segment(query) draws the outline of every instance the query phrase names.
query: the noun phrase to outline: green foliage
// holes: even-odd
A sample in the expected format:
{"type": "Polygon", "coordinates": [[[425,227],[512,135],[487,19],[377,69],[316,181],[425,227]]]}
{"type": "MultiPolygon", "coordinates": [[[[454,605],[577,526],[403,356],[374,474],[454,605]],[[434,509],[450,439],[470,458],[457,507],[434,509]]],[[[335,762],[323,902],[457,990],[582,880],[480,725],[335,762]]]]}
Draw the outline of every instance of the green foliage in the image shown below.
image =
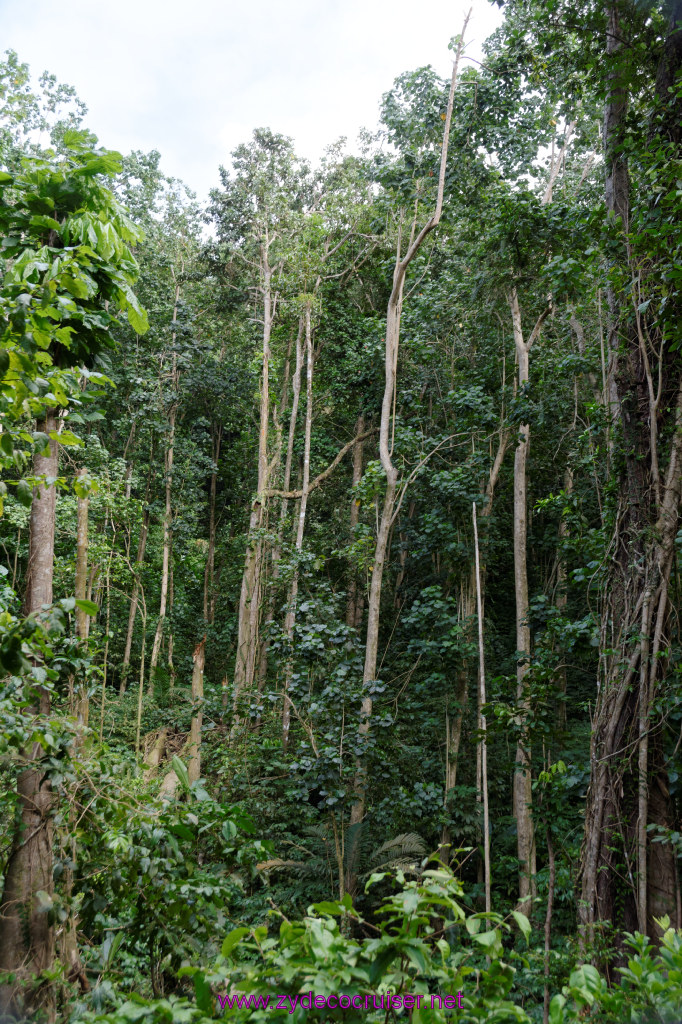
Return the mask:
{"type": "MultiPolygon", "coordinates": [[[[350,1009],[296,1008],[297,1020],[381,1020],[386,1012],[374,1008],[373,998],[400,995],[400,1005],[412,1006],[412,1020],[431,1022],[446,1021],[446,1011],[437,1007],[444,997],[460,994],[460,1019],[471,1021],[529,1021],[527,1014],[510,1000],[514,976],[512,962],[518,955],[503,945],[513,937],[511,925],[498,914],[468,914],[462,906],[463,886],[447,871],[440,868],[424,870],[420,881],[408,882],[397,872],[398,890],[382,899],[373,922],[363,920],[347,896],[313,905],[301,921],[282,920],[277,934],[266,927],[232,929],[222,942],[221,953],[213,968],[189,966],[180,969],[180,978],[192,978],[197,1005],[180,1001],[173,1012],[165,1002],[128,1001],[111,1013],[91,1019],[120,1023],[135,1020],[195,1019],[286,1020],[295,999],[300,1004],[301,995],[349,997],[350,1009]],[[266,1010],[230,1008],[221,1011],[219,996],[240,994],[270,997],[272,1005],[266,1010]],[[371,927],[372,937],[352,938],[350,928],[361,932],[371,927]],[[274,995],[290,997],[279,1010],[274,995]],[[432,1010],[431,995],[440,997],[432,1010]],[[187,1016],[166,1016],[172,1012],[187,1016]]],[[[516,923],[525,935],[529,924],[523,915],[515,914],[516,923]]],[[[385,876],[380,875],[370,878],[368,887],[385,876]]]]}

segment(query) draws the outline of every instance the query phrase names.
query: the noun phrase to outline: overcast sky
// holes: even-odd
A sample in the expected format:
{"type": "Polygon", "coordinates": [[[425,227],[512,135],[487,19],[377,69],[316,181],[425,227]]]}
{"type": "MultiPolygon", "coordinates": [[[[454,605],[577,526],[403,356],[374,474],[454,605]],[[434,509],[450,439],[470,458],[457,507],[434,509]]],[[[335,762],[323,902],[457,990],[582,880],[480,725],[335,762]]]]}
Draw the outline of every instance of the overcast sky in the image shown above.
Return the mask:
{"type": "Polygon", "coordinates": [[[14,49],[36,76],[46,69],[75,88],[90,110],[86,125],[98,135],[102,145],[122,151],[159,149],[164,171],[182,179],[204,199],[210,187],[218,184],[217,166],[229,163],[230,152],[260,126],[292,136],[300,154],[316,160],[326,145],[345,135],[352,146],[361,127],[376,129],[379,100],[399,73],[431,63],[443,77],[451,73],[450,37],[460,32],[466,10],[473,3],[466,53],[480,60],[482,42],[502,20],[498,7],[483,0],[224,0],[0,0],[1,49],[14,49]]]}

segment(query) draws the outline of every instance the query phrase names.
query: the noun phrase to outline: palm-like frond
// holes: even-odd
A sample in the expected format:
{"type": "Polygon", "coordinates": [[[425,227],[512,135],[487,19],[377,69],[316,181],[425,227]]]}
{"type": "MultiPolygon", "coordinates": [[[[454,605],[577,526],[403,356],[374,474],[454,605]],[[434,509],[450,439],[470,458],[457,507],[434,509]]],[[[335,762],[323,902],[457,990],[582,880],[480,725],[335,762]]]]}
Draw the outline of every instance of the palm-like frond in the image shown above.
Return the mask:
{"type": "Polygon", "coordinates": [[[415,861],[427,855],[427,851],[423,840],[417,833],[406,833],[397,836],[387,841],[377,848],[369,855],[368,862],[371,871],[392,868],[416,868],[415,861]]]}

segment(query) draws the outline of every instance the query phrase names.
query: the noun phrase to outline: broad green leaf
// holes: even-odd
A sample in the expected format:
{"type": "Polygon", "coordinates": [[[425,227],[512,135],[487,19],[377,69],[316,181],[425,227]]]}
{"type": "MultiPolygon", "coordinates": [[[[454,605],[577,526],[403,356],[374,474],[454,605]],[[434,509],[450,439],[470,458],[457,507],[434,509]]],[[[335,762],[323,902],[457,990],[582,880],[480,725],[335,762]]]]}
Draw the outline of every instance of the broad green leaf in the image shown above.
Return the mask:
{"type": "Polygon", "coordinates": [[[135,332],[139,335],[145,334],[149,328],[147,313],[139,303],[131,289],[126,289],[126,296],[128,300],[126,311],[129,323],[135,332]]]}
{"type": "Polygon", "coordinates": [[[424,949],[417,942],[412,943],[408,943],[403,947],[412,964],[416,967],[423,973],[428,973],[428,965],[424,949]]]}
{"type": "Polygon", "coordinates": [[[319,914],[326,914],[336,916],[340,915],[342,912],[342,907],[337,901],[322,901],[312,905],[312,909],[319,914]]]}
{"type": "Polygon", "coordinates": [[[19,502],[25,507],[31,507],[33,498],[32,489],[26,481],[22,479],[18,482],[16,495],[19,502]]]}
{"type": "Polygon", "coordinates": [[[565,1018],[563,1010],[566,1005],[566,998],[560,994],[555,994],[550,1003],[549,1018],[549,1024],[564,1024],[565,1018]]]}
{"type": "Polygon", "coordinates": [[[206,980],[203,972],[197,971],[194,976],[194,983],[197,1007],[207,1014],[212,1014],[213,1006],[213,999],[211,987],[206,980]]]}
{"type": "Polygon", "coordinates": [[[527,942],[528,942],[531,934],[531,925],[529,920],[526,915],[513,909],[512,915],[527,942]]]}
{"type": "Polygon", "coordinates": [[[172,757],[172,767],[176,774],[180,782],[185,789],[189,790],[190,784],[187,768],[177,754],[172,757]]]}
{"type": "Polygon", "coordinates": [[[91,616],[96,616],[99,611],[99,606],[90,600],[82,599],[76,599],[75,603],[78,608],[91,616]]]}
{"type": "Polygon", "coordinates": [[[498,938],[498,934],[497,930],[490,930],[473,936],[476,941],[485,947],[490,947],[494,945],[498,938]]]}
{"type": "Polygon", "coordinates": [[[223,941],[221,948],[222,957],[227,957],[231,952],[245,936],[249,934],[250,929],[245,927],[239,927],[229,932],[223,941]]]}

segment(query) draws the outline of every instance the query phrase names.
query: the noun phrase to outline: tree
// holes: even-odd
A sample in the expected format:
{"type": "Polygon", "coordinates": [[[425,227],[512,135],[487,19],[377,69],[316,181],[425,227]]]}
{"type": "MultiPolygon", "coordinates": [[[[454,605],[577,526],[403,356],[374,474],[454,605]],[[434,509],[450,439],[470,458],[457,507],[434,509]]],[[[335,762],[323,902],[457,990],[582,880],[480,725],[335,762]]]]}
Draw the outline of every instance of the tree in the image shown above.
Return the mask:
{"type": "MultiPolygon", "coordinates": [[[[25,483],[19,482],[17,494],[31,504],[28,582],[24,606],[27,616],[40,617],[53,600],[54,528],[59,443],[79,443],[70,430],[58,431],[58,411],[70,405],[69,383],[79,377],[68,369],[93,360],[105,348],[111,346],[110,329],[115,320],[106,307],[111,303],[125,311],[139,333],[146,329],[146,319],[131,288],[137,268],[128,248],[139,236],[105,182],[121,166],[118,154],[95,148],[95,138],[85,133],[68,132],[63,135],[61,155],[51,151],[26,159],[19,173],[2,172],[3,230],[8,242],[4,252],[12,261],[5,268],[2,285],[4,367],[15,371],[3,384],[6,451],[11,453],[15,436],[23,446],[35,447],[32,476],[33,498],[25,483]],[[16,428],[21,413],[38,414],[38,430],[32,435],[16,428]]],[[[27,981],[26,1006],[44,1005],[53,1013],[53,993],[49,982],[34,980],[51,967],[54,954],[53,927],[42,903],[52,892],[52,786],[44,748],[38,740],[24,750],[17,785],[17,815],[13,845],[6,868],[0,920],[0,968],[14,973],[15,981],[1,988],[4,1009],[21,1007],[27,981]]],[[[49,691],[26,680],[28,713],[48,717],[51,709],[49,691]]]]}

